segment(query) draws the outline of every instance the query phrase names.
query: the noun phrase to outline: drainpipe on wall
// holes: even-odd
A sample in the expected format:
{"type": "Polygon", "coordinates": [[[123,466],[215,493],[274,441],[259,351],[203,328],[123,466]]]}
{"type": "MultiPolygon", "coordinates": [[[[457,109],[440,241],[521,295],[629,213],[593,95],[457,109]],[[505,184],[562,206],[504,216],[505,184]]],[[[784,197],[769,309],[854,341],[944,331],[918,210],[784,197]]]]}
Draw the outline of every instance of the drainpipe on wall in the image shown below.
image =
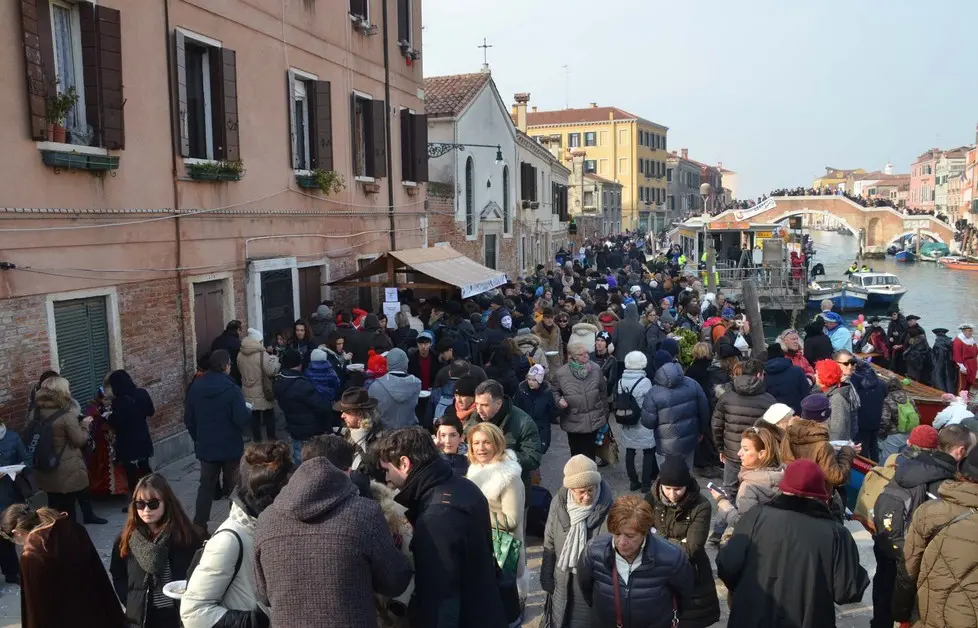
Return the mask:
{"type": "Polygon", "coordinates": [[[390,251],[396,250],[396,243],[394,203],[394,186],[392,166],[391,112],[390,66],[388,20],[388,0],[382,0],[382,26],[385,87],[385,101],[387,109],[385,119],[386,164],[388,176],[387,184],[389,205],[390,251]]]}
{"type": "Polygon", "coordinates": [[[173,88],[174,76],[171,61],[173,57],[171,29],[169,11],[169,0],[163,0],[165,30],[164,34],[168,68],[170,73],[167,83],[168,97],[168,104],[170,115],[172,178],[175,248],[177,288],[177,302],[181,333],[181,343],[184,377],[190,371],[188,364],[186,316],[184,310],[182,262],[182,249],[181,228],[179,212],[179,199],[177,175],[177,160],[179,156],[176,147],[177,127],[178,123],[173,105],[174,97],[173,88]]]}

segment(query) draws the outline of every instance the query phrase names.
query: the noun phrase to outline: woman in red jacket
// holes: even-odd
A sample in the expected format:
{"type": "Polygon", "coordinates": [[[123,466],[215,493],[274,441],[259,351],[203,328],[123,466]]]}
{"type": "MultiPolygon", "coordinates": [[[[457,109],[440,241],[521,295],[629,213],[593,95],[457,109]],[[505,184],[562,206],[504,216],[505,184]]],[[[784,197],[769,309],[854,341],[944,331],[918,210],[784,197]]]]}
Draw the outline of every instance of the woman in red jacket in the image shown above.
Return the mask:
{"type": "Polygon", "coordinates": [[[969,324],[964,324],[959,327],[959,333],[953,342],[953,361],[957,364],[960,371],[958,387],[959,392],[963,390],[968,391],[973,387],[978,376],[978,345],[973,337],[973,326],[969,324]]]}

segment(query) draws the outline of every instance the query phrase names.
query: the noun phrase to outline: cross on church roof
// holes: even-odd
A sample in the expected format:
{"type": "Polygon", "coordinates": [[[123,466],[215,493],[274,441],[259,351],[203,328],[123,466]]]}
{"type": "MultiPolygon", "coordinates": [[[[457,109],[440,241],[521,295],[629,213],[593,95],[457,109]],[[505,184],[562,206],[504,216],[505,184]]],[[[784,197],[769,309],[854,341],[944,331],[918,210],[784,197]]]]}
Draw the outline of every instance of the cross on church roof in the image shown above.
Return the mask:
{"type": "Polygon", "coordinates": [[[483,49],[484,59],[484,64],[488,66],[487,56],[488,52],[488,48],[494,47],[491,45],[487,44],[487,40],[484,36],[483,44],[476,47],[483,49]]]}

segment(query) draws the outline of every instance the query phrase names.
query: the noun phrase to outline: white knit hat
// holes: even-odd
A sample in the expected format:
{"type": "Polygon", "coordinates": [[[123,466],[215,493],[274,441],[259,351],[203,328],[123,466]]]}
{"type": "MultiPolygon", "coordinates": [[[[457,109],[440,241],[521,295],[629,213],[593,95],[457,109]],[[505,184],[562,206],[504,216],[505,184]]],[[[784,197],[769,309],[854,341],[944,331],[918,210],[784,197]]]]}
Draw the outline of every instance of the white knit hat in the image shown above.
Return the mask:
{"type": "Polygon", "coordinates": [[[317,348],[312,351],[310,355],[310,362],[324,362],[328,360],[328,356],[327,352],[321,349],[317,348]]]}
{"type": "Polygon", "coordinates": [[[263,334],[259,330],[252,328],[248,328],[247,337],[259,342],[263,342],[263,334]]]}
{"type": "Polygon", "coordinates": [[[647,366],[648,362],[647,357],[642,351],[630,351],[625,357],[625,368],[628,369],[644,370],[647,366]]]}

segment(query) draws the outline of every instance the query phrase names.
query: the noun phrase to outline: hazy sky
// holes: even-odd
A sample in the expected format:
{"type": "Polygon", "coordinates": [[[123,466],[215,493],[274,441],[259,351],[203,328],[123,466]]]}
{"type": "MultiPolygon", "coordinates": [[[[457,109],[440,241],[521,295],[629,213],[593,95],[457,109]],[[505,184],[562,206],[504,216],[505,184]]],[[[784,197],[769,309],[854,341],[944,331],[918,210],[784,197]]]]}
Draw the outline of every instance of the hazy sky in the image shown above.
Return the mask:
{"type": "Polygon", "coordinates": [[[756,196],[777,187],[807,185],[826,167],[880,169],[890,160],[896,172],[906,172],[917,155],[932,147],[948,148],[974,141],[978,112],[978,55],[974,51],[978,4],[975,0],[609,0],[424,0],[423,68],[426,76],[479,71],[482,61],[481,38],[487,37],[493,78],[507,106],[516,92],[527,91],[540,110],[566,106],[565,75],[569,80],[569,106],[614,105],[669,127],[669,150],[688,148],[692,158],[714,165],[718,160],[740,174],[740,196],[756,196]]]}

